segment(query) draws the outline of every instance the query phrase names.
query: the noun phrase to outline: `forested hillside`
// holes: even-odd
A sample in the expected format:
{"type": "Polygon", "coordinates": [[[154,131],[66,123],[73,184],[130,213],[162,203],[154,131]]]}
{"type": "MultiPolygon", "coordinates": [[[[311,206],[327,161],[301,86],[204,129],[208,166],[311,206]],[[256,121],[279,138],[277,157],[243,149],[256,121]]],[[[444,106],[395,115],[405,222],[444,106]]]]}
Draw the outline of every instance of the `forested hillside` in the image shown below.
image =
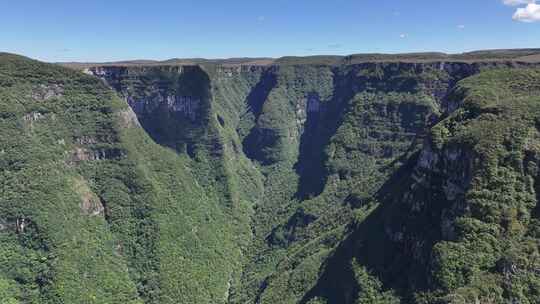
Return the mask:
{"type": "Polygon", "coordinates": [[[142,64],[74,65],[74,70],[13,55],[0,53],[0,302],[11,303],[427,303],[540,303],[540,208],[538,203],[540,152],[540,66],[533,61],[520,59],[538,54],[533,50],[466,53],[458,57],[443,54],[357,55],[346,57],[282,58],[260,66],[245,58],[238,64],[205,61],[193,66],[177,62],[142,64]]]}

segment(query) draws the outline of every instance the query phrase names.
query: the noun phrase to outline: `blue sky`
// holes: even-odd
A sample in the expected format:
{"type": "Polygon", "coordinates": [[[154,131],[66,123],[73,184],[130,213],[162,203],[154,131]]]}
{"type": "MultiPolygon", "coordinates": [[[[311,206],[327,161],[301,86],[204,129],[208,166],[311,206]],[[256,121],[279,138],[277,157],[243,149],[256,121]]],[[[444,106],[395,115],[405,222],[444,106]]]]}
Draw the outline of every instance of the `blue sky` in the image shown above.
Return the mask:
{"type": "Polygon", "coordinates": [[[459,52],[478,49],[540,47],[540,21],[540,4],[532,0],[455,0],[451,1],[411,0],[226,0],[89,0],[85,1],[71,0],[0,0],[0,50],[24,55],[46,61],[107,61],[137,59],[157,59],[202,57],[211,58],[298,55],[323,54],[344,54],[374,52],[393,53],[397,52],[432,51],[459,52]]]}

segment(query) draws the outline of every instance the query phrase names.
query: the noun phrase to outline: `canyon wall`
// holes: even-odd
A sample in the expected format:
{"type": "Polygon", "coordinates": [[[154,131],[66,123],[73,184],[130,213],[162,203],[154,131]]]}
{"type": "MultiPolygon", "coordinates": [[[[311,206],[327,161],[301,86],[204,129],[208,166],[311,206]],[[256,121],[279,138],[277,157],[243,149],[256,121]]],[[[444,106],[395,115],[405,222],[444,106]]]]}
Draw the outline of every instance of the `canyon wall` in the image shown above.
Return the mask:
{"type": "Polygon", "coordinates": [[[453,303],[538,303],[540,291],[539,275],[538,138],[540,77],[537,64],[504,59],[453,61],[441,55],[437,59],[367,60],[353,56],[342,61],[284,58],[269,65],[223,65],[219,64],[130,66],[98,65],[85,67],[84,73],[7,54],[0,54],[0,181],[0,300],[10,303],[453,303]]]}

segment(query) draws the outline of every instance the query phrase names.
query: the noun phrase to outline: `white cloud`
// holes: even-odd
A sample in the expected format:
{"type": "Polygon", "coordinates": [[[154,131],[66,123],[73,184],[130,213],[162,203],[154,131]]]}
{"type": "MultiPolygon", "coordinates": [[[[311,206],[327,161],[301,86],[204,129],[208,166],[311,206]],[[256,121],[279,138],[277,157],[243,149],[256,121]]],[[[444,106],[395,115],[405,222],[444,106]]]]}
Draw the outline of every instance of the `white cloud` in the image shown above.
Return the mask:
{"type": "Polygon", "coordinates": [[[527,4],[534,3],[537,1],[533,0],[503,0],[503,2],[505,5],[512,6],[517,6],[527,4]]]}
{"type": "Polygon", "coordinates": [[[540,5],[539,5],[535,3],[530,3],[524,8],[518,8],[514,14],[513,17],[514,20],[524,22],[536,22],[540,21],[540,5]]]}
{"type": "Polygon", "coordinates": [[[405,33],[402,34],[401,33],[399,37],[403,39],[407,37],[407,34],[403,34],[405,33]]]}
{"type": "Polygon", "coordinates": [[[457,28],[461,30],[465,29],[466,26],[462,24],[458,25],[457,28]]]}

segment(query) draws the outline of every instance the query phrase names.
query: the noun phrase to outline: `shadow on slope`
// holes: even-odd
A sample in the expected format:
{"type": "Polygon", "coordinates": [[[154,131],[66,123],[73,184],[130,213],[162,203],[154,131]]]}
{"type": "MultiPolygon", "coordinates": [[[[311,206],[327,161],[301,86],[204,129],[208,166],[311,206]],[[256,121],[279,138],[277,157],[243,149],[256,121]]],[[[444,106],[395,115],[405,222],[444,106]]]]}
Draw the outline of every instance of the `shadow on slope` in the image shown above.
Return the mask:
{"type": "MultiPolygon", "coordinates": [[[[413,287],[417,290],[421,290],[427,287],[427,263],[430,251],[435,241],[440,238],[440,226],[435,219],[439,220],[444,204],[415,215],[410,214],[409,206],[401,202],[400,198],[406,193],[412,183],[410,174],[413,170],[418,158],[418,153],[407,160],[401,160],[405,164],[381,187],[377,195],[380,205],[366,218],[358,222],[353,222],[349,228],[350,233],[341,243],[323,267],[319,281],[304,297],[300,303],[305,304],[316,298],[324,298],[330,303],[352,304],[357,298],[363,287],[357,279],[353,266],[355,262],[365,267],[370,275],[381,282],[383,290],[391,290],[404,299],[409,299],[412,295],[407,292],[413,287]],[[420,251],[415,250],[413,243],[415,239],[414,234],[425,241],[420,251]],[[404,236],[398,230],[407,227],[409,240],[399,239],[404,236]]],[[[421,195],[435,199],[437,194],[426,192],[421,195]]]]}

